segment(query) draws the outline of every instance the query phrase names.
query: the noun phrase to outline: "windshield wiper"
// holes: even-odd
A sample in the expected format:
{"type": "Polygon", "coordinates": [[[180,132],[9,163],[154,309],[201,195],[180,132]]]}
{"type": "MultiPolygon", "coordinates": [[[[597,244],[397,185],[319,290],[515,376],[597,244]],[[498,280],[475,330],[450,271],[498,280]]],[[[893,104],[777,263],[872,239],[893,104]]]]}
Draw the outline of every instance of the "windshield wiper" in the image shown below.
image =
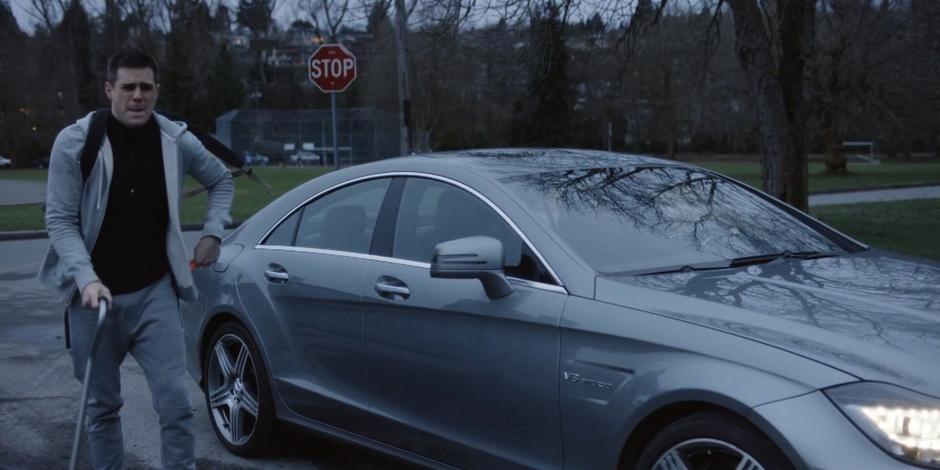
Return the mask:
{"type": "Polygon", "coordinates": [[[784,252],[751,256],[697,263],[692,263],[658,267],[603,274],[614,276],[638,276],[714,270],[731,268],[768,263],[780,259],[791,259],[808,260],[836,256],[840,253],[814,251],[796,252],[784,251],[784,252]]]}
{"type": "Polygon", "coordinates": [[[665,266],[643,269],[611,273],[606,275],[623,276],[639,276],[685,272],[704,271],[721,269],[725,269],[731,267],[728,260],[718,260],[708,262],[683,264],[679,265],[665,266]]]}
{"type": "Polygon", "coordinates": [[[743,257],[736,258],[729,260],[729,267],[736,267],[763,264],[780,259],[791,259],[808,260],[834,256],[838,256],[838,253],[832,252],[808,251],[800,252],[783,251],[784,252],[743,257]]]}

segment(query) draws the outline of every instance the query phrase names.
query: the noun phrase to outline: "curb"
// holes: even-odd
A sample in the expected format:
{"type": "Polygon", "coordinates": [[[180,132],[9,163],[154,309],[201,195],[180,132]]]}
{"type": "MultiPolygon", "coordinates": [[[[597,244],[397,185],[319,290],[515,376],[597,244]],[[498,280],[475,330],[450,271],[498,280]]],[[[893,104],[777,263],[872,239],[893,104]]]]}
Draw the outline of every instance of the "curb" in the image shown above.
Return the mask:
{"type": "MultiPolygon", "coordinates": [[[[44,230],[37,230],[33,231],[16,231],[0,232],[0,242],[5,241],[9,241],[28,240],[48,238],[48,233],[44,230]]],[[[183,232],[200,231],[204,228],[202,224],[184,224],[181,228],[183,232]]],[[[231,230],[241,225],[242,221],[237,221],[225,226],[225,230],[231,230]]]]}
{"type": "Polygon", "coordinates": [[[47,232],[43,230],[41,231],[20,231],[0,232],[0,241],[28,240],[33,239],[48,238],[47,232]]]}

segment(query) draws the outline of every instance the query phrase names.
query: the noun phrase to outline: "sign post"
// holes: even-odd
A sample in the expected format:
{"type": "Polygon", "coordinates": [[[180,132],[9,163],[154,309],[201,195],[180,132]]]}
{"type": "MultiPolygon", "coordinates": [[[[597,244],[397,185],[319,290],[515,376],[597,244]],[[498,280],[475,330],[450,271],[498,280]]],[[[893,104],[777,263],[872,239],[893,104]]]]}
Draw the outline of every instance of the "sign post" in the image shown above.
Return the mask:
{"type": "Polygon", "coordinates": [[[333,141],[333,153],[335,169],[339,169],[338,138],[336,108],[336,94],[345,91],[357,75],[356,60],[353,54],[340,44],[323,44],[308,58],[308,65],[309,79],[323,92],[331,94],[332,127],[333,141]]]}

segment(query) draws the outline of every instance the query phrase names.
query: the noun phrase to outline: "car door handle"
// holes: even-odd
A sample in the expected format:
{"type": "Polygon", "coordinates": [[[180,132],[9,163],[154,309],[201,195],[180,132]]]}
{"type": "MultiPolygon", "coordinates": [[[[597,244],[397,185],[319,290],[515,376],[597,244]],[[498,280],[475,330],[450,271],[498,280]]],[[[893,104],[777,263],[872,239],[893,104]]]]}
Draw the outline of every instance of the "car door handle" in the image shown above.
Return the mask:
{"type": "Polygon", "coordinates": [[[406,300],[410,295],[410,291],[406,284],[397,279],[384,276],[379,278],[375,285],[375,290],[380,296],[394,300],[406,300]]]}
{"type": "Polygon", "coordinates": [[[276,265],[270,265],[268,270],[264,272],[265,277],[271,282],[280,283],[286,283],[289,279],[289,275],[283,267],[276,265]]]}
{"type": "Polygon", "coordinates": [[[406,287],[397,286],[386,284],[381,283],[377,283],[375,287],[378,292],[381,293],[397,294],[399,295],[406,296],[410,295],[410,290],[406,287]]]}

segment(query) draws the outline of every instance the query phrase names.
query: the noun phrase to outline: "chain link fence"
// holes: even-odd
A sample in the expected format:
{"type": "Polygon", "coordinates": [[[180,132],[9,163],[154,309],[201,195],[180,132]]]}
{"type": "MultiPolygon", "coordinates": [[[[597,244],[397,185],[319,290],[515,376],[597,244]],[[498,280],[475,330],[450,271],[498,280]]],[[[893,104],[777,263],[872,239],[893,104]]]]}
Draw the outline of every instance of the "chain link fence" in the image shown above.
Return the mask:
{"type": "MultiPolygon", "coordinates": [[[[288,165],[334,165],[331,109],[287,110],[262,110],[240,109],[228,112],[216,119],[216,137],[238,154],[249,157],[253,165],[265,164],[288,165]]],[[[341,167],[392,157],[399,156],[399,123],[396,115],[372,108],[337,108],[337,131],[338,151],[341,167]]]]}

